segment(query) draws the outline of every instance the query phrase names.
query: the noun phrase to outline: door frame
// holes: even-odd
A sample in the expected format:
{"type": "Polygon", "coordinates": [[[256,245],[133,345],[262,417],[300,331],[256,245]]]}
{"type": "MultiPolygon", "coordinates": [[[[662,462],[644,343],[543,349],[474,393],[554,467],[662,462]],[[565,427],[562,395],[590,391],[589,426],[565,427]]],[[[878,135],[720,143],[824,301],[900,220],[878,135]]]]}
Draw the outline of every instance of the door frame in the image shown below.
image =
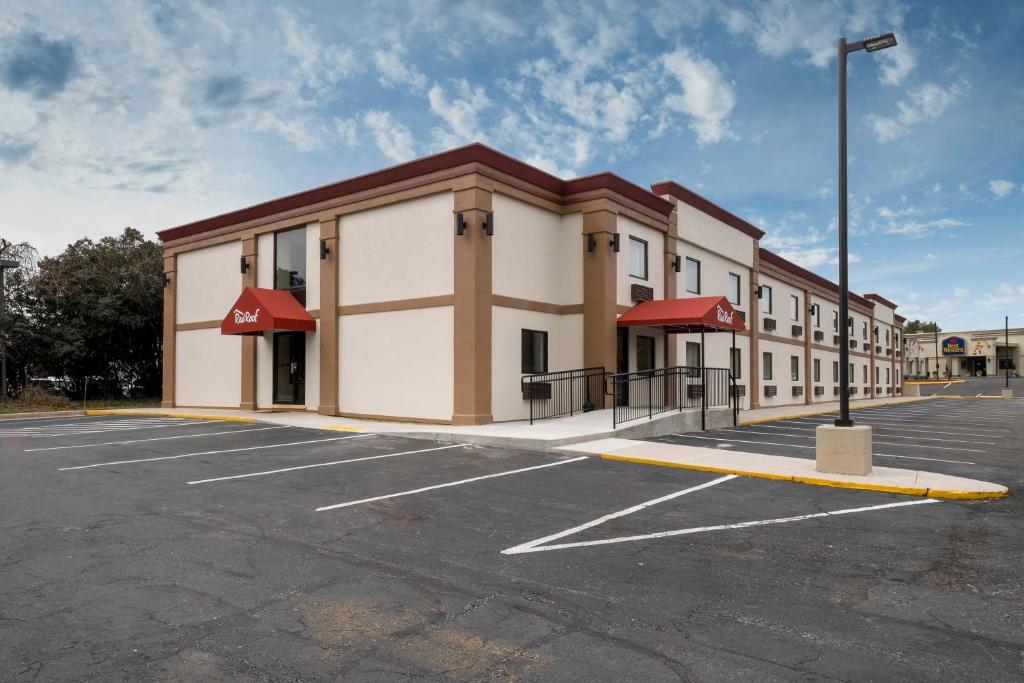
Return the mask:
{"type": "Polygon", "coordinates": [[[305,405],[305,336],[306,332],[274,332],[272,338],[271,360],[272,372],[272,405],[305,405]],[[290,336],[293,340],[289,346],[291,353],[288,363],[298,363],[297,372],[298,379],[292,381],[292,398],[287,400],[280,400],[278,376],[278,337],[290,336]]]}

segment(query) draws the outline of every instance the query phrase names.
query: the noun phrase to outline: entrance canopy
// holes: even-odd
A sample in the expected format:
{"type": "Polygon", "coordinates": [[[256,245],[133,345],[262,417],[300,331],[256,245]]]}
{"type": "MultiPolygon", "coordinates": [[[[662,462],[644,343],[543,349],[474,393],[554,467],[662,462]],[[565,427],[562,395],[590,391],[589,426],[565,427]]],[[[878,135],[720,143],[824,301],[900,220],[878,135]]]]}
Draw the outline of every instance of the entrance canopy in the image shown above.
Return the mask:
{"type": "Polygon", "coordinates": [[[267,331],[297,331],[310,332],[316,330],[316,322],[289,291],[250,287],[246,287],[221,324],[221,333],[226,335],[235,334],[245,335],[258,334],[267,331]]]}
{"type": "Polygon", "coordinates": [[[739,316],[724,296],[714,296],[648,301],[641,302],[618,318],[617,323],[620,327],[634,326],[659,327],[668,333],[692,333],[726,331],[744,331],[745,327],[739,316]]]}

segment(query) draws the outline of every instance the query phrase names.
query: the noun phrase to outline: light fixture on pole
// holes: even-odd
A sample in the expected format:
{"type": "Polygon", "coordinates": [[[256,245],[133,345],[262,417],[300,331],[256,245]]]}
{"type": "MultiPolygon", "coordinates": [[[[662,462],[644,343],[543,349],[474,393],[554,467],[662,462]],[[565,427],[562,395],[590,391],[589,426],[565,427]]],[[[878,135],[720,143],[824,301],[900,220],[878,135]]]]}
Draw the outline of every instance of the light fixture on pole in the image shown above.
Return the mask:
{"type": "MultiPolygon", "coordinates": [[[[833,425],[821,425],[816,428],[816,469],[824,472],[867,476],[872,471],[872,448],[871,427],[864,425],[854,426],[849,410],[850,384],[849,358],[850,346],[850,325],[840,325],[839,371],[840,387],[840,413],[833,425]]],[[[839,321],[849,321],[848,235],[847,160],[847,54],[861,50],[871,52],[897,45],[892,32],[849,44],[845,37],[838,40],[838,208],[839,260],[839,321]]]]}

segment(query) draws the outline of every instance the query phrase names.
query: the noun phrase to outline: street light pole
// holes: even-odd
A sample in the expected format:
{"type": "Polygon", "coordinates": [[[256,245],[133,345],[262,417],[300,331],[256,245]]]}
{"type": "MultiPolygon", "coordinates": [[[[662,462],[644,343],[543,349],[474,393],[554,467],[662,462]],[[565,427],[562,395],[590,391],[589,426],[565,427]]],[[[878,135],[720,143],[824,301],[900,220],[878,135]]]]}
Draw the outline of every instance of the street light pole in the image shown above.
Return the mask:
{"type": "Polygon", "coordinates": [[[839,263],[839,316],[841,324],[840,335],[840,414],[833,424],[838,427],[853,427],[849,412],[849,342],[848,231],[847,227],[848,213],[847,182],[847,55],[852,52],[863,50],[871,52],[895,46],[896,40],[892,32],[849,44],[844,36],[838,39],[838,203],[839,263]]]}
{"type": "Polygon", "coordinates": [[[1009,390],[1009,385],[1010,357],[1011,359],[1008,337],[1008,316],[1005,317],[1004,338],[1004,353],[1005,381],[1005,388],[1009,390]]]}

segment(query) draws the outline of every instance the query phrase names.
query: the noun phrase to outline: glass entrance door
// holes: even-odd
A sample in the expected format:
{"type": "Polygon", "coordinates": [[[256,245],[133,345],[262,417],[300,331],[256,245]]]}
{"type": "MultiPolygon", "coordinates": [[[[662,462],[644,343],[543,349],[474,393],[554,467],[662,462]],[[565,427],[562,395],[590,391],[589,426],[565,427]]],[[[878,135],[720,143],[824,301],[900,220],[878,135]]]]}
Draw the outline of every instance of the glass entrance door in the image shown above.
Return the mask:
{"type": "Polygon", "coordinates": [[[299,332],[283,332],[274,334],[273,341],[273,403],[278,404],[304,404],[305,364],[305,333],[299,332]]]}

